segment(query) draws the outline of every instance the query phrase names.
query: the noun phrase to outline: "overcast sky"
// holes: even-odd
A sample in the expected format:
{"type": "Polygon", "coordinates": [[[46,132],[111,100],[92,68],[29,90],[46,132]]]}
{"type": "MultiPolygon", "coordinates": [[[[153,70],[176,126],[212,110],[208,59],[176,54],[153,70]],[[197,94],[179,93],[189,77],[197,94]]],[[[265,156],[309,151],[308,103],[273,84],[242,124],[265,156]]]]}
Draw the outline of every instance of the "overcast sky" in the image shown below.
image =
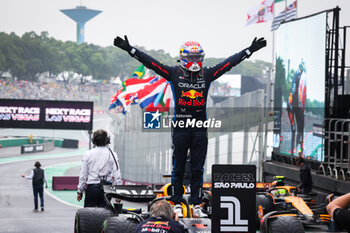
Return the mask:
{"type": "MultiPolygon", "coordinates": [[[[91,9],[104,11],[85,25],[85,41],[91,43],[103,46],[111,45],[115,36],[127,34],[131,44],[142,46],[148,49],[162,49],[175,57],[178,53],[179,47],[184,41],[195,40],[202,44],[207,57],[226,57],[247,47],[255,36],[264,36],[268,42],[268,47],[254,55],[253,59],[259,59],[271,62],[272,52],[272,34],[270,30],[271,22],[245,26],[248,10],[259,3],[263,0],[149,0],[24,0],[0,0],[0,30],[8,33],[14,32],[18,35],[31,31],[38,33],[45,30],[53,37],[64,41],[68,40],[76,41],[76,24],[58,10],[74,8],[81,4],[91,9]]],[[[298,17],[301,17],[338,6],[342,9],[340,13],[341,25],[350,25],[350,0],[298,0],[298,17]]],[[[276,15],[282,10],[284,2],[276,3],[276,15]]],[[[289,4],[293,0],[288,0],[289,4]]]]}

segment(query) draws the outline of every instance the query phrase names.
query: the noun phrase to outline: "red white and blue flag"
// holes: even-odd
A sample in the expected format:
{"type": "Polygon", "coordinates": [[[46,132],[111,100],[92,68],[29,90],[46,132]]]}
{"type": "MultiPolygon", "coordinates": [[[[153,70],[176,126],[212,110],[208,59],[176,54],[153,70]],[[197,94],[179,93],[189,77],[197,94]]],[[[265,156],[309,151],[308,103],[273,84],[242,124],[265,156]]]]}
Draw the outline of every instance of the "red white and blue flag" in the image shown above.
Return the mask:
{"type": "Polygon", "coordinates": [[[111,102],[112,102],[109,108],[110,109],[111,109],[117,106],[122,106],[123,110],[123,112],[128,112],[131,104],[136,104],[134,101],[136,95],[138,91],[142,89],[146,86],[153,83],[160,79],[160,77],[156,77],[154,76],[144,79],[138,79],[132,78],[128,79],[124,82],[123,83],[123,88],[118,91],[115,96],[112,97],[111,102]]]}
{"type": "MultiPolygon", "coordinates": [[[[146,78],[146,74],[142,79],[135,78],[132,76],[128,79],[122,83],[123,88],[120,89],[116,94],[111,97],[109,109],[110,110],[118,106],[122,108],[123,113],[129,112],[131,104],[139,104],[141,108],[146,108],[146,112],[152,109],[158,110],[161,112],[168,111],[170,105],[172,94],[170,83],[163,78],[155,76],[146,78]]],[[[140,67],[137,69],[140,70],[140,67]]],[[[141,73],[145,73],[144,71],[141,73]]]]}
{"type": "Polygon", "coordinates": [[[147,107],[149,105],[155,101],[157,96],[160,94],[166,85],[166,80],[163,78],[160,79],[152,84],[146,86],[142,89],[137,92],[136,96],[138,100],[137,102],[138,102],[141,108],[147,107]]]}
{"type": "Polygon", "coordinates": [[[150,104],[146,107],[146,111],[153,112],[159,111],[160,112],[168,112],[169,110],[171,100],[172,96],[172,92],[171,87],[169,82],[167,80],[166,85],[163,90],[159,93],[154,102],[150,104]]]}

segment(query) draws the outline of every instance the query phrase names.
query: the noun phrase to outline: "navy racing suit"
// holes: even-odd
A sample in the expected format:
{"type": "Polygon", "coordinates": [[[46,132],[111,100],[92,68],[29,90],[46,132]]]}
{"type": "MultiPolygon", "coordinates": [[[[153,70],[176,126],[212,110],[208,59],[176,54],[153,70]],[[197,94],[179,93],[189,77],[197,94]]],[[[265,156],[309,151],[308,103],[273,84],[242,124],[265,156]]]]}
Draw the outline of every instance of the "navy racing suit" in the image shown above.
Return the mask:
{"type": "MultiPolygon", "coordinates": [[[[163,64],[145,53],[135,48],[132,48],[130,54],[147,67],[155,72],[169,81],[172,88],[174,99],[174,122],[178,122],[183,121],[185,126],[188,120],[206,121],[206,103],[210,84],[215,80],[245,59],[250,53],[248,48],[231,56],[215,66],[202,68],[199,72],[191,72],[184,69],[180,66],[170,66],[163,64]]],[[[174,149],[174,155],[172,177],[172,182],[173,187],[171,200],[176,204],[182,202],[182,186],[187,154],[190,149],[191,157],[191,201],[193,205],[201,203],[202,199],[203,170],[207,149],[208,142],[207,129],[203,127],[180,127],[180,124],[173,125],[173,132],[172,136],[174,149]]]]}
{"type": "Polygon", "coordinates": [[[151,217],[147,219],[138,224],[138,225],[135,231],[137,233],[149,232],[160,233],[185,233],[185,230],[183,225],[173,219],[169,219],[164,217],[151,217]]]}

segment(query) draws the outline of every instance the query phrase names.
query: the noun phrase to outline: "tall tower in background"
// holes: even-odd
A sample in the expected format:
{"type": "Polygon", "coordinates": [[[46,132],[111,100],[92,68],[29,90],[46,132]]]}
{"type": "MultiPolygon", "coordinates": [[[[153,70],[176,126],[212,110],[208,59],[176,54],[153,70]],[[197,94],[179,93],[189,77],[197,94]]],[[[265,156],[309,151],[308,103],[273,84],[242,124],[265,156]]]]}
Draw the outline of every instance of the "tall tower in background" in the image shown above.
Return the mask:
{"type": "Polygon", "coordinates": [[[77,44],[79,44],[84,43],[85,25],[85,23],[103,11],[88,9],[84,6],[77,6],[77,7],[73,9],[59,10],[63,13],[69,17],[77,23],[77,44]]]}

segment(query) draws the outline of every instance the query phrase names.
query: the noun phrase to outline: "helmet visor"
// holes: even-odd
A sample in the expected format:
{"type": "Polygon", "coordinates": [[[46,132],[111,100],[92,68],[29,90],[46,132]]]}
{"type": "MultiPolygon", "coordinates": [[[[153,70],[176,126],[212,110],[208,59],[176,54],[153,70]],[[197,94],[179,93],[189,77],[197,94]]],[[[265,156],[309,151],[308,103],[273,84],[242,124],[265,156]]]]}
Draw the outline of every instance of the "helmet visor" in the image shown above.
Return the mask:
{"type": "Polygon", "coordinates": [[[188,62],[194,62],[192,63],[198,62],[202,62],[204,57],[204,54],[202,53],[194,53],[196,54],[190,53],[183,53],[182,56],[183,60],[184,59],[188,62]]]}

